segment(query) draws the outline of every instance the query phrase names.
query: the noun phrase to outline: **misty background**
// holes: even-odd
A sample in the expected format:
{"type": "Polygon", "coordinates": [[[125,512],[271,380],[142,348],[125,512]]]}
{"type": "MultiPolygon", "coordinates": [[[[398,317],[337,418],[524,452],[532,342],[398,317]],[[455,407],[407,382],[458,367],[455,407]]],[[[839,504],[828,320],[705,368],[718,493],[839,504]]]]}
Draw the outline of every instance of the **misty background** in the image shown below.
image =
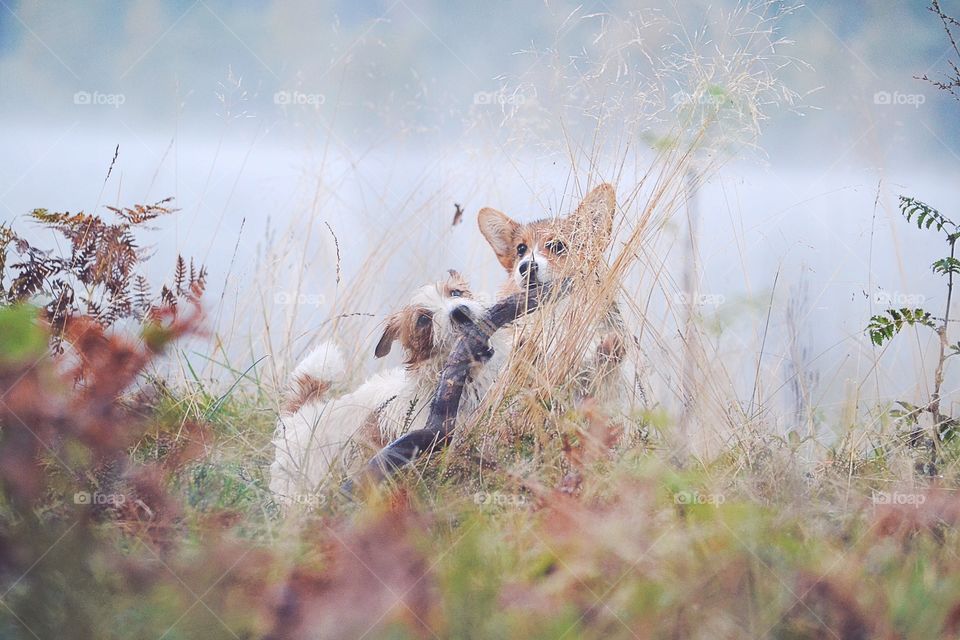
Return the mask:
{"type": "MultiPolygon", "coordinates": [[[[491,295],[504,277],[475,225],[476,211],[490,205],[522,219],[569,212],[585,181],[619,178],[618,194],[632,190],[653,138],[635,135],[649,115],[651,135],[683,102],[683,86],[645,57],[679,49],[708,50],[723,39],[727,16],[745,7],[778,15],[771,68],[788,91],[765,110],[756,144],[738,147],[652,245],[676,286],[657,292],[649,320],[668,338],[682,322],[670,304],[695,293],[718,359],[728,359],[741,400],[755,392],[757,359],[763,363],[767,397],[798,414],[814,406],[825,414],[926,397],[936,347],[933,332],[907,332],[881,354],[863,332],[869,317],[886,307],[921,306],[942,314],[946,291],[928,265],[946,254],[942,239],[905,223],[897,211],[897,194],[913,195],[957,219],[960,104],[914,76],[943,74],[950,52],[941,24],[924,2],[762,3],[684,1],[620,2],[245,2],[140,0],[132,2],[0,2],[0,212],[20,233],[56,248],[24,216],[34,208],[95,211],[173,196],[179,214],[157,222],[155,233],[141,239],[153,254],[149,269],[156,283],[170,276],[177,252],[208,265],[211,348],[193,351],[241,370],[260,359],[276,380],[317,337],[335,334],[368,369],[383,315],[405,300],[411,290],[456,267],[491,295]],[[611,105],[605,125],[617,131],[594,143],[594,102],[611,105]],[[651,84],[667,98],[659,108],[646,111],[634,97],[651,84]],[[464,206],[463,223],[453,227],[454,203],[464,206]],[[378,276],[359,291],[372,263],[378,276]]],[[[959,376],[950,371],[944,397],[953,404],[959,376]]],[[[960,2],[945,1],[945,12],[960,15],[960,2]]],[[[676,382],[676,373],[661,371],[665,387],[676,382]]],[[[650,284],[638,273],[633,294],[650,284]]],[[[655,369],[657,345],[647,347],[655,369]]]]}

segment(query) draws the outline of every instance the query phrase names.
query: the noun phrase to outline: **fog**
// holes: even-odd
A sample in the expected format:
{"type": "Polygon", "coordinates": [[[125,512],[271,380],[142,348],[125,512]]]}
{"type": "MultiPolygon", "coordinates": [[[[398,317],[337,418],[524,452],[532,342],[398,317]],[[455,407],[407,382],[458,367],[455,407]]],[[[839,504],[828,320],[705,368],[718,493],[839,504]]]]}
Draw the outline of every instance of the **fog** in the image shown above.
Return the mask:
{"type": "MultiPolygon", "coordinates": [[[[737,7],[733,2],[661,2],[645,8],[644,29],[630,34],[619,20],[637,13],[630,3],[486,3],[463,8],[439,2],[331,3],[279,2],[7,3],[0,7],[1,195],[3,218],[28,237],[53,244],[24,218],[31,209],[102,211],[102,207],[172,198],[180,210],[141,238],[153,253],[148,272],[157,283],[169,275],[178,252],[209,266],[211,331],[227,345],[221,349],[241,369],[269,353],[280,371],[340,314],[365,314],[334,324],[369,368],[379,321],[416,286],[455,267],[492,295],[503,275],[474,224],[479,207],[490,205],[521,218],[564,213],[575,205],[572,176],[590,164],[600,178],[611,179],[620,154],[589,160],[591,120],[561,108],[562,75],[593,54],[585,36],[604,24],[610,41],[652,51],[713,38],[709,26],[737,7]],[[375,281],[362,296],[350,295],[356,277],[389,244],[375,281]],[[463,224],[451,226],[455,202],[465,210],[463,224]]],[[[692,263],[700,268],[696,293],[705,322],[714,323],[716,358],[729,358],[741,399],[750,397],[758,357],[784,386],[768,390],[777,401],[790,406],[789,381],[799,376],[813,384],[813,403],[828,412],[860,393],[868,404],[927,393],[936,336],[920,333],[893,342],[880,359],[863,331],[870,316],[888,306],[921,306],[942,314],[945,290],[928,265],[946,252],[943,240],[906,223],[897,211],[898,194],[914,195],[955,217],[960,189],[956,177],[960,105],[913,76],[935,74],[945,66],[947,43],[922,3],[809,3],[784,16],[776,26],[784,62],[776,71],[793,94],[763,115],[759,138],[731,155],[696,193],[691,212],[679,212],[650,244],[674,283],[680,283],[692,263]],[[698,220],[693,253],[686,213],[698,220]]],[[[650,322],[670,334],[670,296],[690,293],[677,286],[654,294],[650,322]]],[[[611,97],[645,66],[635,57],[619,81],[609,82],[611,97]]],[[[625,176],[643,174],[645,155],[632,156],[625,176]]],[[[946,396],[954,399],[957,376],[949,375],[946,396]]],[[[626,287],[651,286],[643,273],[626,287]]],[[[623,144],[620,131],[607,138],[623,144]]]]}

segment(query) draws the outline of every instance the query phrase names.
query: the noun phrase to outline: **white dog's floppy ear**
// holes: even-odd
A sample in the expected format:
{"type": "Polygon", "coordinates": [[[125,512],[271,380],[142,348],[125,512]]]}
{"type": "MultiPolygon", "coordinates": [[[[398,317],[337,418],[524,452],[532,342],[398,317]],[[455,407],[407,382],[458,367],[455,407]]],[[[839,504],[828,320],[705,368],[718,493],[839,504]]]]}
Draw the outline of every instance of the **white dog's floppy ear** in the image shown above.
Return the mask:
{"type": "Polygon", "coordinates": [[[516,249],[513,244],[515,234],[520,225],[505,214],[492,208],[482,208],[478,215],[478,224],[481,232],[495,252],[500,263],[507,269],[512,269],[516,249]]]}
{"type": "Polygon", "coordinates": [[[396,315],[391,315],[388,319],[383,333],[375,349],[375,356],[380,359],[390,353],[394,341],[399,337],[400,323],[400,318],[396,315]]]}
{"type": "Polygon", "coordinates": [[[584,239],[584,249],[591,253],[602,253],[610,243],[616,206],[616,198],[613,186],[608,183],[603,183],[592,190],[587,194],[574,212],[568,216],[567,221],[573,224],[572,234],[576,237],[584,239]]]}

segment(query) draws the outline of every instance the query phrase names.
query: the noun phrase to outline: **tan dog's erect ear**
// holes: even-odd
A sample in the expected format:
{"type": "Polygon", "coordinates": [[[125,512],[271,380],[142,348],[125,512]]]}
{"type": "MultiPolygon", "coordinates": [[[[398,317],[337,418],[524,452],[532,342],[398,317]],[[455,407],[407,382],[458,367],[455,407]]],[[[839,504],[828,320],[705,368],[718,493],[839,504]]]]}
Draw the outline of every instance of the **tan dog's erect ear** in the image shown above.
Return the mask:
{"type": "Polygon", "coordinates": [[[577,238],[589,239],[591,252],[603,252],[610,242],[616,205],[616,199],[614,187],[608,183],[603,183],[592,190],[586,195],[575,211],[567,218],[575,225],[577,238]]]}
{"type": "Polygon", "coordinates": [[[494,250],[498,259],[505,269],[512,269],[516,251],[514,240],[515,234],[520,225],[505,214],[492,208],[482,208],[478,215],[478,222],[480,231],[494,250]]]}
{"type": "Polygon", "coordinates": [[[390,353],[394,341],[399,337],[400,325],[400,319],[397,315],[393,315],[388,318],[386,326],[382,335],[375,349],[375,356],[380,359],[390,353]]]}
{"type": "Polygon", "coordinates": [[[608,236],[612,231],[612,227],[616,202],[615,189],[608,183],[603,183],[592,190],[586,195],[573,215],[590,220],[597,231],[608,236]]]}

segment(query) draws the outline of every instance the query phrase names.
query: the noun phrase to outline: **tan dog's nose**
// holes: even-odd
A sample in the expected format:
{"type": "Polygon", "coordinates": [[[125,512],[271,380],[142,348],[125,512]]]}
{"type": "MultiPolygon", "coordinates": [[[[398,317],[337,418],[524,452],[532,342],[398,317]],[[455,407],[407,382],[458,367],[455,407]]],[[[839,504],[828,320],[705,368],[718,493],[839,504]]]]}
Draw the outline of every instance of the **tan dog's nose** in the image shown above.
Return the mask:
{"type": "Polygon", "coordinates": [[[537,274],[538,268],[537,263],[533,260],[529,260],[521,263],[519,267],[520,276],[524,277],[535,278],[537,274]]]}

